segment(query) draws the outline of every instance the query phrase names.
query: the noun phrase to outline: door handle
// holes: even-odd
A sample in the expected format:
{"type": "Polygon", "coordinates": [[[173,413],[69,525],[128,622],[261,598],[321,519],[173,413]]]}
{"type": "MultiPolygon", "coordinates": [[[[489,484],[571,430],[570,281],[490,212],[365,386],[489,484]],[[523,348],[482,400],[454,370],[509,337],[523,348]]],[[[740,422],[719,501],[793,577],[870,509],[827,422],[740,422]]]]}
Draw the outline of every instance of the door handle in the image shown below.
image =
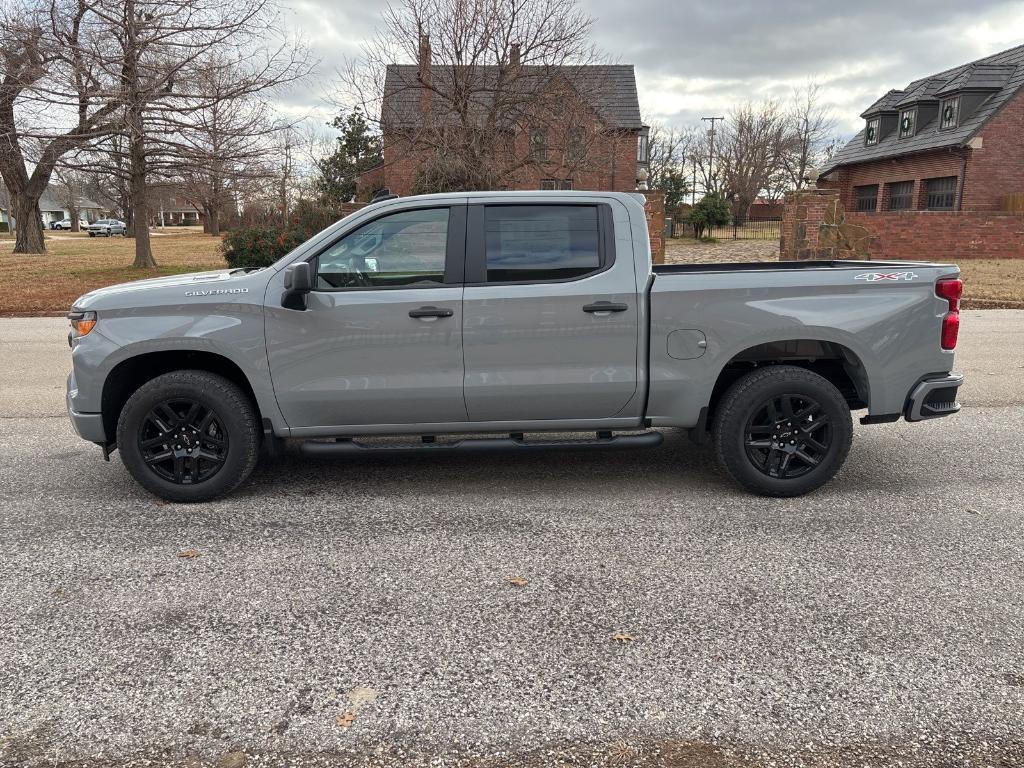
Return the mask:
{"type": "Polygon", "coordinates": [[[624,303],[616,303],[605,301],[601,301],[583,306],[583,311],[589,313],[612,312],[623,312],[628,310],[628,305],[624,303]]]}
{"type": "Polygon", "coordinates": [[[408,315],[413,318],[450,317],[455,313],[450,309],[431,306],[424,306],[417,309],[409,310],[408,315]]]}

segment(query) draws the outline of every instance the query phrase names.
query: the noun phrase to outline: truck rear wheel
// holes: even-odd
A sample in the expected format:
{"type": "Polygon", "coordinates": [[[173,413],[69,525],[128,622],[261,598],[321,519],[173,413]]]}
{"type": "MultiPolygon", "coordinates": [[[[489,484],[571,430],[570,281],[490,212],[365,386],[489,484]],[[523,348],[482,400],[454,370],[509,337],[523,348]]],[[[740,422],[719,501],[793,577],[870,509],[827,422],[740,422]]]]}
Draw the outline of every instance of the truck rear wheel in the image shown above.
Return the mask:
{"type": "Polygon", "coordinates": [[[820,375],[799,367],[779,365],[758,369],[736,381],[720,400],[713,424],[713,441],[720,464],[743,487],[758,494],[783,497],[802,495],[820,487],[836,474],[848,455],[852,439],[852,420],[848,404],[835,386],[820,375]]]}
{"type": "Polygon", "coordinates": [[[248,396],[236,385],[222,376],[199,370],[182,370],[158,376],[140,387],[128,400],[121,412],[117,428],[117,444],[124,465],[139,484],[157,496],[174,502],[195,502],[208,500],[229,493],[244,481],[256,465],[261,438],[256,411],[248,396]]]}

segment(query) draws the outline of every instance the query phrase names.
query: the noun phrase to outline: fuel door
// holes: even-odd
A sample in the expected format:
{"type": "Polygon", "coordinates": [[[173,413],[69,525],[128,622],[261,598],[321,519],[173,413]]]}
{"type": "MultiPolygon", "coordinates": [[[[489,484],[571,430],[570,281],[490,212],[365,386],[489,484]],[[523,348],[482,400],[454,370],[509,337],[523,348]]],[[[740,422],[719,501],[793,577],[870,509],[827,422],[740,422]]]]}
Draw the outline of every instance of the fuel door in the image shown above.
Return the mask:
{"type": "Polygon", "coordinates": [[[699,358],[705,353],[707,346],[706,336],[703,332],[693,329],[681,329],[672,331],[667,338],[667,352],[670,357],[682,360],[699,358]]]}

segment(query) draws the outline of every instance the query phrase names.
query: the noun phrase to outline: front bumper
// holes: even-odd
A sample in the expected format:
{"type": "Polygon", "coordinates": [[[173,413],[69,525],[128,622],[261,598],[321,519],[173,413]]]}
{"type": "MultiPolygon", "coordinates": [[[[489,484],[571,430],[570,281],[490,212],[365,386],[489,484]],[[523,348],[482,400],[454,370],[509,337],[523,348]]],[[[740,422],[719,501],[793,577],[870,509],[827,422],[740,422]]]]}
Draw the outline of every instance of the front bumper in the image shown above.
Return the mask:
{"type": "Polygon", "coordinates": [[[950,373],[944,376],[926,379],[918,383],[909,393],[904,413],[906,421],[913,422],[942,417],[957,413],[962,406],[956,399],[957,391],[964,382],[963,374],[950,373]]]}
{"type": "Polygon", "coordinates": [[[91,442],[103,445],[107,444],[102,415],[98,413],[83,413],[75,411],[73,407],[73,399],[77,393],[77,386],[73,372],[68,377],[66,398],[67,410],[75,432],[82,438],[91,442]]]}

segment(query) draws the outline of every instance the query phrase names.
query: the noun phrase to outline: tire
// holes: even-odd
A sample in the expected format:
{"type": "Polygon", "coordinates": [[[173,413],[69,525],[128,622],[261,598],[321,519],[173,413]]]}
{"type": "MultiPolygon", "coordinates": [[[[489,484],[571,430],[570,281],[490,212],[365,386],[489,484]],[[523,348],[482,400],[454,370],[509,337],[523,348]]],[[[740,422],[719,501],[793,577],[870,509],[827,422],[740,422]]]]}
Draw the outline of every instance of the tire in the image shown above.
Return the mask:
{"type": "Polygon", "coordinates": [[[248,477],[257,463],[261,440],[261,432],[255,406],[239,387],[222,376],[199,370],[183,370],[160,375],[140,387],[127,401],[119,416],[117,427],[117,443],[123,464],[134,479],[148,491],[168,501],[181,502],[205,501],[230,493],[248,477]]]}
{"type": "Polygon", "coordinates": [[[87,233],[89,237],[94,237],[95,235],[95,233],[91,232],[91,231],[87,233]]]}
{"type": "Polygon", "coordinates": [[[747,490],[764,496],[789,497],[802,495],[821,487],[836,474],[846,459],[852,442],[852,419],[848,404],[837,388],[825,378],[811,371],[793,366],[777,365],[758,369],[736,381],[723,396],[716,411],[712,432],[712,439],[719,462],[732,478],[747,490]]]}

